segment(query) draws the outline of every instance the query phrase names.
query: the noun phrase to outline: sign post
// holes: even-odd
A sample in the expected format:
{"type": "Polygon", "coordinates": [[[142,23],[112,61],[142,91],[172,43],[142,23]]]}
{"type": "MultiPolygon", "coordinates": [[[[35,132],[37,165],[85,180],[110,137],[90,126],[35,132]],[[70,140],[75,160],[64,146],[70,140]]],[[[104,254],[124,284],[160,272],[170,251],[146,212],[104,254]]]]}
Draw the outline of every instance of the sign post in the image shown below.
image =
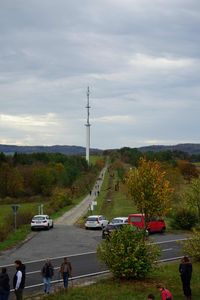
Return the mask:
{"type": "Polygon", "coordinates": [[[17,204],[13,204],[12,206],[11,204],[12,211],[13,209],[14,219],[14,229],[16,232],[17,226],[17,214],[18,208],[21,206],[17,204]]]}

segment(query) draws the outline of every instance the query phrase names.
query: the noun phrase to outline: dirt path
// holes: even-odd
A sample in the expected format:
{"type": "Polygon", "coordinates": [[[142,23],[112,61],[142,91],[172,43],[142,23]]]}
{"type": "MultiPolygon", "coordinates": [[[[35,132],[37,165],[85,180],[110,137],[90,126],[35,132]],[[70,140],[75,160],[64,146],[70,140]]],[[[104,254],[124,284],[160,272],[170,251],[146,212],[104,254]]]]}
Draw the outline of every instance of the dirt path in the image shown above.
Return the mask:
{"type": "Polygon", "coordinates": [[[90,206],[91,202],[95,200],[99,191],[100,191],[102,183],[103,183],[104,175],[106,170],[106,166],[100,173],[98,178],[92,190],[92,191],[91,195],[88,195],[83,199],[81,203],[80,203],[60,217],[55,221],[55,225],[72,225],[82,216],[87,213],[88,210],[90,206]]]}

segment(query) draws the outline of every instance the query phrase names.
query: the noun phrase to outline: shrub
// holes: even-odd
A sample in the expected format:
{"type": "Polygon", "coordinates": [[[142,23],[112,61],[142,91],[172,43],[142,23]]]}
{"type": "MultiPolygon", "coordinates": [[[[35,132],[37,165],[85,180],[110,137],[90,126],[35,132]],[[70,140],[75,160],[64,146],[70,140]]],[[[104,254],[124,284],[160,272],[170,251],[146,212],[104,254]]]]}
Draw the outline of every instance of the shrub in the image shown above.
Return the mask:
{"type": "Polygon", "coordinates": [[[198,220],[196,213],[195,213],[191,210],[187,208],[180,208],[174,213],[173,218],[171,224],[172,227],[176,229],[182,229],[189,230],[197,224],[198,220]]]}
{"type": "Polygon", "coordinates": [[[51,198],[49,205],[54,211],[57,211],[62,208],[73,203],[72,202],[71,194],[70,190],[61,188],[55,188],[55,189],[51,198]]]}
{"type": "Polygon", "coordinates": [[[18,228],[23,225],[27,224],[31,224],[30,223],[33,217],[34,213],[34,211],[30,210],[25,210],[27,211],[22,211],[21,213],[20,210],[17,214],[17,226],[18,228]]]}
{"type": "Polygon", "coordinates": [[[128,279],[132,278],[137,279],[144,278],[154,269],[156,264],[155,262],[158,258],[160,252],[157,246],[150,243],[145,239],[144,232],[138,230],[131,226],[127,225],[122,228],[122,229],[114,231],[110,236],[109,239],[104,240],[97,248],[97,254],[99,258],[103,261],[114,275],[115,277],[128,279]]]}
{"type": "Polygon", "coordinates": [[[200,261],[200,231],[194,231],[191,238],[183,242],[183,248],[184,254],[186,254],[193,258],[194,260],[199,261],[200,261]]]}

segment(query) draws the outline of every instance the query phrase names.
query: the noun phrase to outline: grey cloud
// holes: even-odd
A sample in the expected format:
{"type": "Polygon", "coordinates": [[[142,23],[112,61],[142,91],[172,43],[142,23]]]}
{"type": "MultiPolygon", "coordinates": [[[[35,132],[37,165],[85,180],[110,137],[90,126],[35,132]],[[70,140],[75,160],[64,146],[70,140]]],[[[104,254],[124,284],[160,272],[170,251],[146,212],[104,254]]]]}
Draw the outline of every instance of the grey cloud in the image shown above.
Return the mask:
{"type": "Polygon", "coordinates": [[[200,53],[199,48],[199,12],[200,4],[198,0],[171,0],[167,1],[127,0],[65,1],[41,0],[2,0],[0,6],[0,110],[1,114],[15,116],[27,115],[35,117],[54,113],[63,125],[63,130],[56,134],[49,126],[42,135],[35,131],[31,136],[18,129],[12,130],[1,124],[0,142],[6,139],[10,141],[25,141],[32,144],[60,144],[84,144],[84,124],[86,97],[86,86],[91,85],[91,118],[105,120],[107,116],[113,116],[114,123],[94,123],[91,129],[93,146],[101,148],[138,144],[150,140],[174,141],[187,140],[196,141],[198,134],[197,130],[199,106],[200,53]],[[117,116],[132,116],[136,123],[117,124],[117,116]],[[70,135],[65,133],[70,127],[70,135]]]}

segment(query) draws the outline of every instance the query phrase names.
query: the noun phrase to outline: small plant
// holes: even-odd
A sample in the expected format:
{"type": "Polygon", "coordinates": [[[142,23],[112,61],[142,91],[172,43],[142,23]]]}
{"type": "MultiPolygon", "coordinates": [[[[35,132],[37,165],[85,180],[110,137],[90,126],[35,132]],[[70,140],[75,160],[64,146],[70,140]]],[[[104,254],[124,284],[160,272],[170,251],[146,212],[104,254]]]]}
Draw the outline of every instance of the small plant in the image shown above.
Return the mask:
{"type": "Polygon", "coordinates": [[[156,264],[155,262],[158,258],[160,252],[157,246],[150,243],[146,239],[143,231],[135,229],[130,225],[126,225],[122,229],[114,231],[110,236],[109,239],[104,240],[99,246],[97,250],[97,254],[100,259],[106,264],[115,277],[119,278],[134,279],[139,279],[144,278],[155,268],[156,264]]]}
{"type": "Polygon", "coordinates": [[[176,229],[182,229],[189,230],[197,224],[198,220],[196,213],[191,210],[187,208],[180,208],[174,213],[173,218],[171,224],[172,227],[176,229]]]}

